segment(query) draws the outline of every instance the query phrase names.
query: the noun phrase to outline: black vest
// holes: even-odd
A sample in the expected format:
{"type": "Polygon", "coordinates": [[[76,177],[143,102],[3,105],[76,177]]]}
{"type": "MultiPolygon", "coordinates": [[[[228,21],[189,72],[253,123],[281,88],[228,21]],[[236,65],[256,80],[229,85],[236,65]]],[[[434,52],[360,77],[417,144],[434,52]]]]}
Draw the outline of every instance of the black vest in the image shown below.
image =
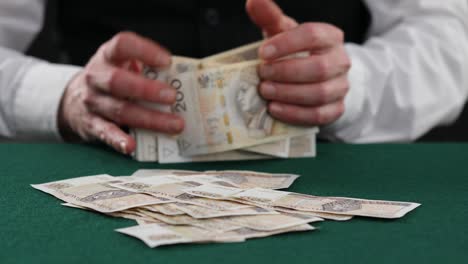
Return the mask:
{"type": "MultiPolygon", "coordinates": [[[[245,11],[245,0],[143,0],[134,2],[126,0],[96,0],[66,1],[49,0],[46,18],[46,26],[30,50],[30,54],[54,61],[71,63],[77,65],[84,65],[100,45],[118,32],[125,30],[133,31],[150,38],[167,47],[174,54],[185,56],[200,58],[261,39],[260,31],[250,21],[245,11]]],[[[359,0],[298,1],[288,0],[275,0],[287,14],[300,22],[309,21],[317,21],[330,23],[342,29],[345,33],[346,41],[361,44],[365,39],[370,21],[370,15],[365,5],[359,0]]],[[[467,130],[458,126],[457,130],[449,130],[449,132],[439,132],[426,138],[438,140],[445,139],[453,139],[454,135],[461,139],[468,139],[468,133],[462,137],[462,132],[467,130]]]]}

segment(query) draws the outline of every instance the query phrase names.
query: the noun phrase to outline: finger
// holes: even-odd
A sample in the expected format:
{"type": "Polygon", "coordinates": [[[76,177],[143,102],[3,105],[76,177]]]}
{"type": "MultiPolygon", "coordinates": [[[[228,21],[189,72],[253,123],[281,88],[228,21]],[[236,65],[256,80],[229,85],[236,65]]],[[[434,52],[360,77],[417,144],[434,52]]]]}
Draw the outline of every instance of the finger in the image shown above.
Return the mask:
{"type": "Polygon", "coordinates": [[[86,73],[86,78],[89,85],[103,92],[109,93],[115,96],[122,98],[136,99],[165,104],[173,104],[176,99],[176,90],[167,84],[159,81],[146,78],[139,74],[131,72],[127,70],[108,66],[107,68],[101,71],[90,71],[86,73]]]}
{"type": "Polygon", "coordinates": [[[344,103],[342,99],[338,101],[324,106],[318,107],[306,107],[294,105],[275,102],[270,103],[269,107],[269,111],[272,116],[277,119],[290,124],[295,125],[314,126],[325,125],[330,123],[338,119],[344,112],[344,103]]]}
{"type": "Polygon", "coordinates": [[[259,50],[259,55],[261,59],[268,60],[272,60],[303,51],[310,51],[313,53],[317,53],[343,43],[344,36],[341,30],[331,25],[322,23],[305,23],[295,28],[279,34],[264,42],[259,50]]]}
{"type": "Polygon", "coordinates": [[[331,79],[348,71],[351,66],[350,60],[343,47],[341,47],[324,54],[310,56],[303,58],[296,58],[264,63],[259,66],[259,74],[262,79],[279,82],[290,83],[322,82],[331,79]]]}
{"type": "Polygon", "coordinates": [[[118,151],[124,154],[128,154],[134,152],[136,148],[136,143],[134,139],[123,131],[116,125],[97,116],[93,115],[92,114],[88,120],[88,132],[92,137],[105,143],[113,148],[118,151]]]}
{"type": "Polygon", "coordinates": [[[246,3],[246,9],[248,14],[253,22],[265,32],[267,36],[272,36],[279,33],[297,26],[297,22],[291,18],[284,15],[282,11],[279,7],[274,1],[270,0],[248,0],[246,3]]]}
{"type": "Polygon", "coordinates": [[[263,82],[260,86],[260,93],[266,100],[306,106],[319,106],[334,102],[345,96],[349,88],[349,84],[346,75],[328,81],[320,83],[296,84],[277,83],[269,82],[263,82]]]}
{"type": "Polygon", "coordinates": [[[184,121],[178,116],[173,114],[160,112],[160,111],[148,109],[125,100],[115,98],[102,94],[90,94],[85,101],[91,112],[99,115],[120,125],[126,125],[130,127],[141,128],[169,134],[176,134],[182,132],[184,125],[184,121]]]}
{"type": "Polygon", "coordinates": [[[104,56],[107,61],[118,65],[128,60],[133,60],[135,59],[140,61],[147,65],[155,67],[165,67],[171,65],[171,56],[169,52],[158,44],[151,40],[140,36],[131,32],[121,32],[115,36],[109,41],[102,46],[104,56]]]}

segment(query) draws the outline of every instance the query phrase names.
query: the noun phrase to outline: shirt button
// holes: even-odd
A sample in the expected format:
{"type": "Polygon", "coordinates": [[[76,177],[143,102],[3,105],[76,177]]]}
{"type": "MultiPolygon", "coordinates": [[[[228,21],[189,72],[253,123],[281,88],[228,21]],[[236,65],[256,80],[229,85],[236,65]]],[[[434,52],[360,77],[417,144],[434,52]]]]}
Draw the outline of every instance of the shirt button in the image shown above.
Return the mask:
{"type": "Polygon", "coordinates": [[[211,26],[216,26],[218,25],[220,21],[219,17],[219,13],[216,9],[212,8],[207,8],[205,11],[205,15],[204,13],[206,23],[211,26]]]}

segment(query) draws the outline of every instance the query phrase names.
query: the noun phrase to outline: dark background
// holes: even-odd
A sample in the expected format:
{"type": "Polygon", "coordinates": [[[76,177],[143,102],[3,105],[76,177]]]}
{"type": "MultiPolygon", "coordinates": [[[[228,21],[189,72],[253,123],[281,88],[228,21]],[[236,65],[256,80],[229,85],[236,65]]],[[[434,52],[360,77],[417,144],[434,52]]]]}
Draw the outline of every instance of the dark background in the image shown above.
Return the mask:
{"type": "MultiPolygon", "coordinates": [[[[78,23],[67,24],[66,18],[72,14],[75,19],[79,19],[82,15],[87,16],[97,15],[100,10],[89,11],[92,5],[85,4],[92,1],[80,1],[70,5],[67,10],[58,0],[48,0],[44,26],[42,31],[37,37],[31,46],[27,53],[33,56],[57,63],[69,63],[77,65],[84,65],[87,59],[99,46],[92,42],[86,42],[87,35],[80,36],[79,28],[89,27],[89,25],[82,25],[78,23]],[[70,35],[69,28],[73,29],[75,26],[75,31],[71,35],[79,37],[70,40],[70,35]],[[72,47],[76,43],[80,43],[74,52],[72,47]],[[78,53],[79,56],[74,55],[78,53]]],[[[468,107],[465,107],[461,115],[455,124],[447,127],[439,127],[434,129],[418,141],[468,141],[468,107]]],[[[171,46],[175,53],[187,56],[200,57],[219,52],[216,48],[223,50],[228,49],[222,45],[208,45],[204,48],[197,47],[197,49],[187,51],[181,48],[171,46]]],[[[121,20],[110,30],[103,32],[99,32],[100,28],[93,30],[87,29],[91,36],[98,38],[101,43],[111,37],[114,33],[126,28],[120,27],[130,21],[121,20]]],[[[346,18],[340,19],[347,16],[354,21],[357,20],[348,16],[351,7],[342,9],[342,16],[334,17],[328,17],[324,16],[319,18],[343,28],[347,33],[351,29],[346,29],[347,23],[346,18]]],[[[248,41],[254,40],[259,38],[259,33],[247,32],[242,31],[248,41]]],[[[117,12],[125,12],[125,6],[128,5],[128,1],[112,1],[120,4],[122,10],[117,10],[117,12]]],[[[353,32],[352,39],[346,41],[359,42],[360,32],[353,32]]],[[[363,21],[358,22],[362,24],[367,23],[371,18],[361,14],[363,21]]],[[[235,39],[226,45],[234,47],[246,42],[233,43],[235,39]]],[[[323,2],[319,5],[325,5],[325,8],[334,6],[332,2],[327,4],[323,2]]],[[[217,17],[205,17],[209,23],[217,17]]],[[[218,27],[218,31],[226,29],[218,27]]],[[[214,26],[209,30],[216,30],[214,26]]],[[[140,10],[143,15],[145,10],[140,10]]],[[[278,3],[284,6],[286,3],[278,3]]],[[[139,10],[132,10],[133,13],[139,10]]],[[[182,45],[187,45],[183,41],[182,45]]],[[[149,30],[147,34],[152,33],[149,30]]],[[[206,12],[208,16],[210,12],[206,12]]]]}

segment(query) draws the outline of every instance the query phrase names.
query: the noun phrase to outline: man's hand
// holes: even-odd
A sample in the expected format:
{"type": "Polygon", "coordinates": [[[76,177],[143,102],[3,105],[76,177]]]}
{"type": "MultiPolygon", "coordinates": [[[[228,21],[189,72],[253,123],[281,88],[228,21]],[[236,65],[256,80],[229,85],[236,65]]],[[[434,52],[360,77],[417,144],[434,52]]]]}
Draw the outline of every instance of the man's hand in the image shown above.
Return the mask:
{"type": "Polygon", "coordinates": [[[344,36],[341,30],[331,25],[322,23],[306,23],[299,25],[291,18],[283,14],[280,8],[271,0],[247,0],[246,8],[251,20],[261,28],[265,36],[270,38],[260,47],[259,56],[266,62],[259,66],[259,74],[263,81],[259,87],[261,95],[267,100],[271,101],[269,105],[269,111],[272,116],[287,123],[298,125],[325,125],[337,120],[344,112],[344,99],[349,87],[347,76],[351,64],[344,47],[344,36]],[[305,56],[293,56],[301,51],[305,56]],[[285,60],[281,58],[291,56],[285,60]]]}
{"type": "Polygon", "coordinates": [[[162,68],[170,65],[171,59],[169,52],[150,40],[141,37],[133,33],[118,33],[114,38],[102,45],[83,70],[69,84],[62,99],[59,115],[59,125],[61,132],[66,139],[77,135],[86,141],[101,140],[121,153],[128,154],[135,150],[136,144],[133,138],[122,130],[120,126],[126,126],[146,129],[171,134],[179,133],[183,130],[184,122],[181,118],[175,115],[145,108],[133,102],[133,100],[140,100],[165,104],[173,104],[176,99],[176,91],[167,84],[144,78],[141,74],[142,64],[162,68]]]}

